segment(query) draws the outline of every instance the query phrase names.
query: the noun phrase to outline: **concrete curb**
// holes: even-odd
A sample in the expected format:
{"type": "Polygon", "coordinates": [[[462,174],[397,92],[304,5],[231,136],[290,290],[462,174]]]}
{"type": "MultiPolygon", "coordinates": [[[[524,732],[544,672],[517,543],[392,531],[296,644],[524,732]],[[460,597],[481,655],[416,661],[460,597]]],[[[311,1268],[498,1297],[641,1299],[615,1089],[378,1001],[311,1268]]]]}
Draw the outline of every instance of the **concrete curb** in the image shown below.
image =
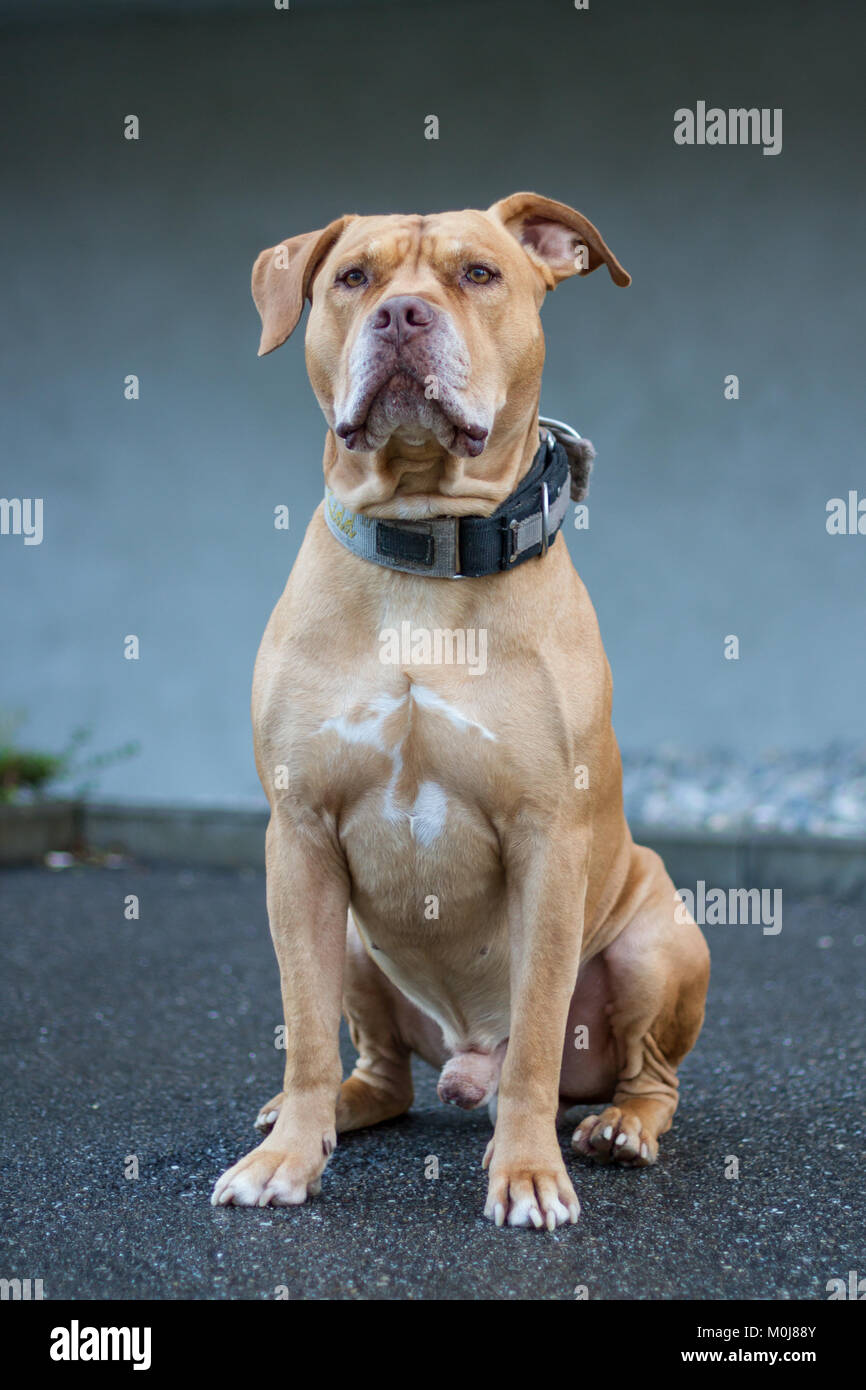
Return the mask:
{"type": "Polygon", "coordinates": [[[84,806],[74,801],[46,800],[28,804],[0,805],[0,865],[32,863],[40,860],[51,850],[70,850],[81,841],[84,806]]]}
{"type": "Polygon", "coordinates": [[[103,851],[123,853],[142,860],[182,863],[191,866],[237,868],[263,868],[265,837],[269,816],[268,808],[140,807],[125,805],[94,805],[85,806],[84,835],[87,846],[103,851]]]}
{"type": "Polygon", "coordinates": [[[635,825],[631,829],[636,842],[650,846],[662,856],[676,887],[693,889],[699,879],[709,888],[777,888],[794,896],[823,896],[836,901],[866,901],[866,840],[773,833],[751,833],[737,834],[671,830],[635,825]]]}
{"type": "MultiPolygon", "coordinates": [[[[191,867],[263,868],[268,809],[140,806],[46,801],[26,806],[0,806],[0,865],[39,861],[49,850],[114,852],[145,861],[183,864],[191,867]]],[[[652,847],[662,856],[677,888],[694,888],[699,879],[709,887],[779,888],[796,896],[823,896],[840,901],[866,901],[866,840],[765,833],[761,835],[674,830],[634,825],[634,840],[652,847]]]]}

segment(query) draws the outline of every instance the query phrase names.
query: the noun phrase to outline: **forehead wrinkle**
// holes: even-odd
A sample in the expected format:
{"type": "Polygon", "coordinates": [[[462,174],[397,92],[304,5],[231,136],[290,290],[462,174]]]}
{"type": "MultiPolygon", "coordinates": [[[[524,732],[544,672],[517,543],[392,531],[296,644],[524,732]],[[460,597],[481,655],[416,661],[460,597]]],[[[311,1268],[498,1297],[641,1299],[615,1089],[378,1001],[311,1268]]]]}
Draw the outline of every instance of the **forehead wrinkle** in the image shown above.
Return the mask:
{"type": "Polygon", "coordinates": [[[386,271],[409,262],[411,258],[413,241],[416,243],[415,258],[415,266],[417,267],[420,244],[418,236],[418,227],[423,220],[419,217],[410,220],[417,225],[407,225],[408,219],[403,221],[400,227],[383,227],[374,231],[365,239],[360,240],[354,245],[345,246],[346,257],[354,257],[369,263],[378,271],[386,271]]]}
{"type": "Polygon", "coordinates": [[[476,213],[444,213],[432,218],[427,218],[428,225],[425,229],[425,246],[428,261],[434,264],[436,260],[450,266],[468,261],[493,259],[500,265],[507,252],[511,238],[505,234],[507,241],[504,247],[496,228],[488,224],[487,219],[476,213]]]}
{"type": "Polygon", "coordinates": [[[501,263],[502,255],[490,244],[492,239],[479,235],[467,240],[441,227],[433,227],[426,239],[425,251],[428,263],[443,265],[450,269],[457,265],[480,259],[491,259],[501,263]]]}
{"type": "Polygon", "coordinates": [[[416,273],[418,270],[423,250],[424,240],[424,233],[426,218],[422,216],[418,218],[416,250],[413,269],[416,273]]]}

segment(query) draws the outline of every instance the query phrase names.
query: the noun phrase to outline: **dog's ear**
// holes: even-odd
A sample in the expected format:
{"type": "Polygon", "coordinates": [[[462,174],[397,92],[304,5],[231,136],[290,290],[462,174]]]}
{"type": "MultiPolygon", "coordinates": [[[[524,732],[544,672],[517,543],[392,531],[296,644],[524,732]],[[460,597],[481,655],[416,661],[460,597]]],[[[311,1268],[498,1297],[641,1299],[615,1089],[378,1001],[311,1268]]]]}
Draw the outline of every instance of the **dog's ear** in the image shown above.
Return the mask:
{"type": "Polygon", "coordinates": [[[262,320],[262,332],[258,355],[265,355],[282,345],[294,330],[301,316],[305,299],[310,297],[312,282],[319,265],[334,245],[354,215],[347,215],[333,221],[326,228],[293,237],[261,252],[255,262],[252,274],[252,295],[262,320]]]}
{"type": "Polygon", "coordinates": [[[566,205],[530,192],[514,194],[492,205],[488,210],[520,243],[541,273],[548,289],[553,289],[564,279],[576,274],[588,274],[603,264],[607,265],[611,277],[618,286],[629,286],[631,278],[611,251],[594,225],[580,213],[566,205]]]}

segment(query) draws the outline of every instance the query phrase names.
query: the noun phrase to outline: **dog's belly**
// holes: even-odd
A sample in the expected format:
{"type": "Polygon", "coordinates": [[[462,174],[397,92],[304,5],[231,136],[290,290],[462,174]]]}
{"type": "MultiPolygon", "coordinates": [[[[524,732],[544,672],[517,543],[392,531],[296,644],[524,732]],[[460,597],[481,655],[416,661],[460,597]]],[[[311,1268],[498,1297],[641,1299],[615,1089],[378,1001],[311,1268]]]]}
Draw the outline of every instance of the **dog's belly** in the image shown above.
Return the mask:
{"type": "Polygon", "coordinates": [[[503,875],[495,837],[479,818],[476,808],[468,807],[453,793],[437,792],[435,837],[426,842],[409,820],[384,822],[374,793],[355,812],[341,837],[352,876],[352,912],[370,956],[400,990],[441,1026],[446,1049],[493,1048],[509,1034],[509,954],[503,875]]]}
{"type": "Polygon", "coordinates": [[[509,954],[504,879],[498,837],[484,807],[482,788],[490,783],[490,761],[497,744],[496,733],[467,711],[416,682],[362,702],[347,715],[324,722],[320,735],[338,746],[342,781],[347,789],[337,831],[350,871],[352,912],[370,956],[398,988],[441,1026],[446,1048],[493,1048],[507,1036],[509,1012],[509,954]]]}
{"type": "Polygon", "coordinates": [[[617,1061],[616,1048],[610,1023],[609,1010],[612,1000],[611,983],[603,952],[581,965],[566,1024],[560,1080],[560,1097],[567,1104],[608,1100],[612,1097],[617,1075],[617,1061]]]}

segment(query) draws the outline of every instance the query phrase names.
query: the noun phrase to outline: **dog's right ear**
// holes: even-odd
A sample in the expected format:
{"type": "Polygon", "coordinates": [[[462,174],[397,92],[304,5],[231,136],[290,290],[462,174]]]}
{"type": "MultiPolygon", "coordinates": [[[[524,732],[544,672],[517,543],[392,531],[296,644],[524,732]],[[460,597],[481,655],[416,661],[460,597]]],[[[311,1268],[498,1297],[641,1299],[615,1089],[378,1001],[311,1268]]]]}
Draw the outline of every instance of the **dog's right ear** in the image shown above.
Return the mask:
{"type": "Polygon", "coordinates": [[[354,220],[354,215],[347,215],[335,220],[323,229],[295,236],[261,252],[255,262],[252,274],[252,294],[262,321],[262,331],[258,356],[268,354],[283,344],[295,329],[302,313],[305,299],[311,296],[312,281],[321,262],[337,241],[348,223],[354,220]]]}

